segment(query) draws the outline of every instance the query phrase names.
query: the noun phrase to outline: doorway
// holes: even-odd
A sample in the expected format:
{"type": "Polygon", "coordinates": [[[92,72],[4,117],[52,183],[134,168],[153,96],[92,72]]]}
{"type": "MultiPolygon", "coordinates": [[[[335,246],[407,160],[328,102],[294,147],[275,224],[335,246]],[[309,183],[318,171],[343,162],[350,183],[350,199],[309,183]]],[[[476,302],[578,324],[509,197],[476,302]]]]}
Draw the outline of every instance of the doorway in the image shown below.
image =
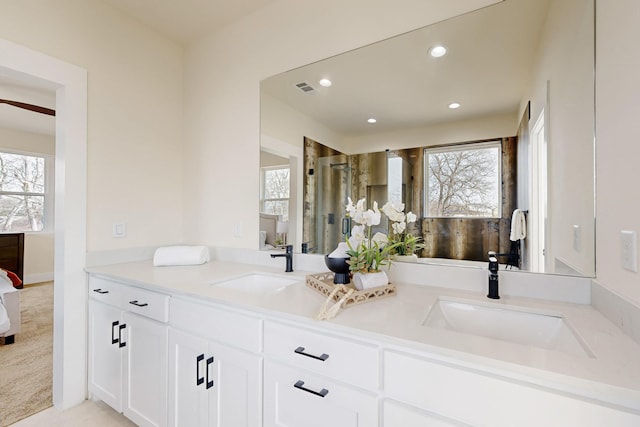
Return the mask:
{"type": "Polygon", "coordinates": [[[540,272],[544,273],[549,271],[546,265],[546,223],[547,201],[547,145],[545,135],[545,111],[543,110],[538,117],[531,131],[531,169],[531,199],[529,204],[533,209],[530,210],[531,229],[536,231],[532,234],[530,239],[531,261],[531,271],[540,272]]]}
{"type": "Polygon", "coordinates": [[[56,92],[56,134],[55,215],[54,278],[56,285],[54,289],[53,403],[58,409],[66,409],[86,399],[86,368],[80,368],[86,366],[86,308],[87,296],[85,267],[86,251],[86,228],[87,82],[87,71],[79,67],[0,38],[0,75],[8,76],[28,84],[45,86],[56,92]]]}

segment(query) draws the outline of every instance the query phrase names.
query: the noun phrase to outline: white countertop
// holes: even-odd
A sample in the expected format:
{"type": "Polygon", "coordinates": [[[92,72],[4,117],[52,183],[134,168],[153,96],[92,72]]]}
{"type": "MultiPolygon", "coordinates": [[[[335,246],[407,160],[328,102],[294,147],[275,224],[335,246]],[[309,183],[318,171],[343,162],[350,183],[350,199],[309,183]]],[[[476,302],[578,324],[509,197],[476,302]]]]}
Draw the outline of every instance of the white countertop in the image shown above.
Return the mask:
{"type": "Polygon", "coordinates": [[[396,283],[397,295],[343,309],[334,319],[327,321],[313,320],[326,298],[304,284],[305,275],[318,272],[294,272],[287,275],[301,278],[298,282],[277,293],[266,295],[256,295],[218,287],[212,283],[254,272],[263,272],[285,275],[280,268],[216,261],[199,266],[175,267],[154,267],[150,261],[87,268],[88,272],[124,281],[153,290],[225,304],[232,307],[283,318],[337,332],[354,333],[366,338],[382,341],[392,348],[426,351],[431,358],[508,378],[604,401],[640,412],[640,346],[590,305],[575,304],[506,296],[491,302],[560,312],[596,357],[570,355],[561,352],[428,327],[422,325],[433,304],[442,296],[454,297],[480,301],[489,301],[484,294],[454,289],[396,283]]]}

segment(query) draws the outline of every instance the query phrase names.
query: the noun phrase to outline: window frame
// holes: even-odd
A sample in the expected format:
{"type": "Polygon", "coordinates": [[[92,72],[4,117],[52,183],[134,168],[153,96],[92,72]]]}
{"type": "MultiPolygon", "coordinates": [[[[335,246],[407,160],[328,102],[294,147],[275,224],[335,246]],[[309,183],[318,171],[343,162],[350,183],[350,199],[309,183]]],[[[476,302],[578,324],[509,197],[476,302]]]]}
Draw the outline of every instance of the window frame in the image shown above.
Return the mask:
{"type": "Polygon", "coordinates": [[[502,139],[492,139],[486,141],[472,142],[426,147],[424,148],[423,157],[423,166],[424,174],[423,178],[424,186],[424,202],[423,209],[425,218],[429,218],[440,219],[444,218],[459,219],[497,219],[502,218],[503,203],[502,200],[502,171],[503,167],[502,162],[502,139]],[[429,214],[429,203],[430,189],[429,180],[430,170],[429,155],[432,154],[462,151],[471,151],[491,148],[498,148],[497,167],[497,212],[495,216],[491,215],[475,216],[462,216],[458,215],[446,216],[433,216],[429,214]]]}
{"type": "Polygon", "coordinates": [[[268,202],[279,202],[286,201],[288,209],[287,210],[287,220],[289,215],[288,210],[290,209],[291,197],[291,168],[289,164],[282,164],[284,165],[265,166],[260,168],[260,212],[265,214],[265,204],[268,202]],[[285,169],[289,171],[289,197],[283,198],[266,198],[265,194],[266,172],[274,170],[285,170],[285,169]]]}
{"type": "Polygon", "coordinates": [[[43,197],[43,226],[41,230],[30,230],[18,231],[10,230],[4,231],[0,230],[0,234],[24,233],[29,234],[34,233],[39,234],[54,233],[54,201],[53,192],[55,188],[55,174],[54,170],[55,162],[55,156],[51,154],[3,148],[0,148],[0,154],[6,154],[40,158],[44,159],[44,166],[45,170],[44,177],[44,193],[30,192],[8,191],[0,190],[0,196],[5,195],[15,195],[38,196],[43,197]]]}

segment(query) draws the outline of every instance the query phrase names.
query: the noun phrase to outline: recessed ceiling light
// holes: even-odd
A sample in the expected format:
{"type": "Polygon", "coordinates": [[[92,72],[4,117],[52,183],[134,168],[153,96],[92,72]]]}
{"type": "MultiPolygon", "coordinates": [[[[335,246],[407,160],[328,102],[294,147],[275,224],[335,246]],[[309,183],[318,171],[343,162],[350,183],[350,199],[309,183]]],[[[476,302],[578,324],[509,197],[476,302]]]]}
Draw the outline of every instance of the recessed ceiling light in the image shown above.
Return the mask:
{"type": "Polygon", "coordinates": [[[444,56],[446,54],[447,50],[444,46],[439,45],[432,48],[431,48],[429,52],[432,57],[437,58],[444,56]]]}
{"type": "Polygon", "coordinates": [[[452,103],[447,106],[451,109],[456,109],[460,107],[461,105],[459,103],[455,102],[452,103]]]}
{"type": "Polygon", "coordinates": [[[369,118],[367,121],[368,123],[373,124],[377,122],[378,121],[374,118],[369,118]]]}
{"type": "Polygon", "coordinates": [[[329,79],[324,78],[320,80],[319,79],[319,84],[324,87],[329,87],[333,84],[332,83],[329,79]]]}

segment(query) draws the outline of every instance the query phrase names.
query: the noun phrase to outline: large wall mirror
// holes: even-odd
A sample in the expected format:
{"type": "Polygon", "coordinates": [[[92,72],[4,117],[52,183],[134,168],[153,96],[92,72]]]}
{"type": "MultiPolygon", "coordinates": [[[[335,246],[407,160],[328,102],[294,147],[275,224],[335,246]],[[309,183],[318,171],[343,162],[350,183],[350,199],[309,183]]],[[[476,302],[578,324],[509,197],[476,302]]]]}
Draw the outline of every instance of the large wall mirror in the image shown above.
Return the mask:
{"type": "Polygon", "coordinates": [[[395,199],[419,217],[410,231],[423,239],[426,247],[418,252],[420,262],[478,266],[484,269],[488,250],[501,254],[505,269],[591,277],[595,275],[594,61],[595,51],[595,0],[506,0],[497,4],[271,77],[261,82],[261,155],[260,246],[267,249],[287,243],[294,245],[296,252],[325,253],[332,251],[345,234],[345,204],[348,197],[382,203],[395,199]],[[514,230],[514,210],[525,225],[514,230]],[[437,46],[447,49],[440,57],[437,46]]]}

